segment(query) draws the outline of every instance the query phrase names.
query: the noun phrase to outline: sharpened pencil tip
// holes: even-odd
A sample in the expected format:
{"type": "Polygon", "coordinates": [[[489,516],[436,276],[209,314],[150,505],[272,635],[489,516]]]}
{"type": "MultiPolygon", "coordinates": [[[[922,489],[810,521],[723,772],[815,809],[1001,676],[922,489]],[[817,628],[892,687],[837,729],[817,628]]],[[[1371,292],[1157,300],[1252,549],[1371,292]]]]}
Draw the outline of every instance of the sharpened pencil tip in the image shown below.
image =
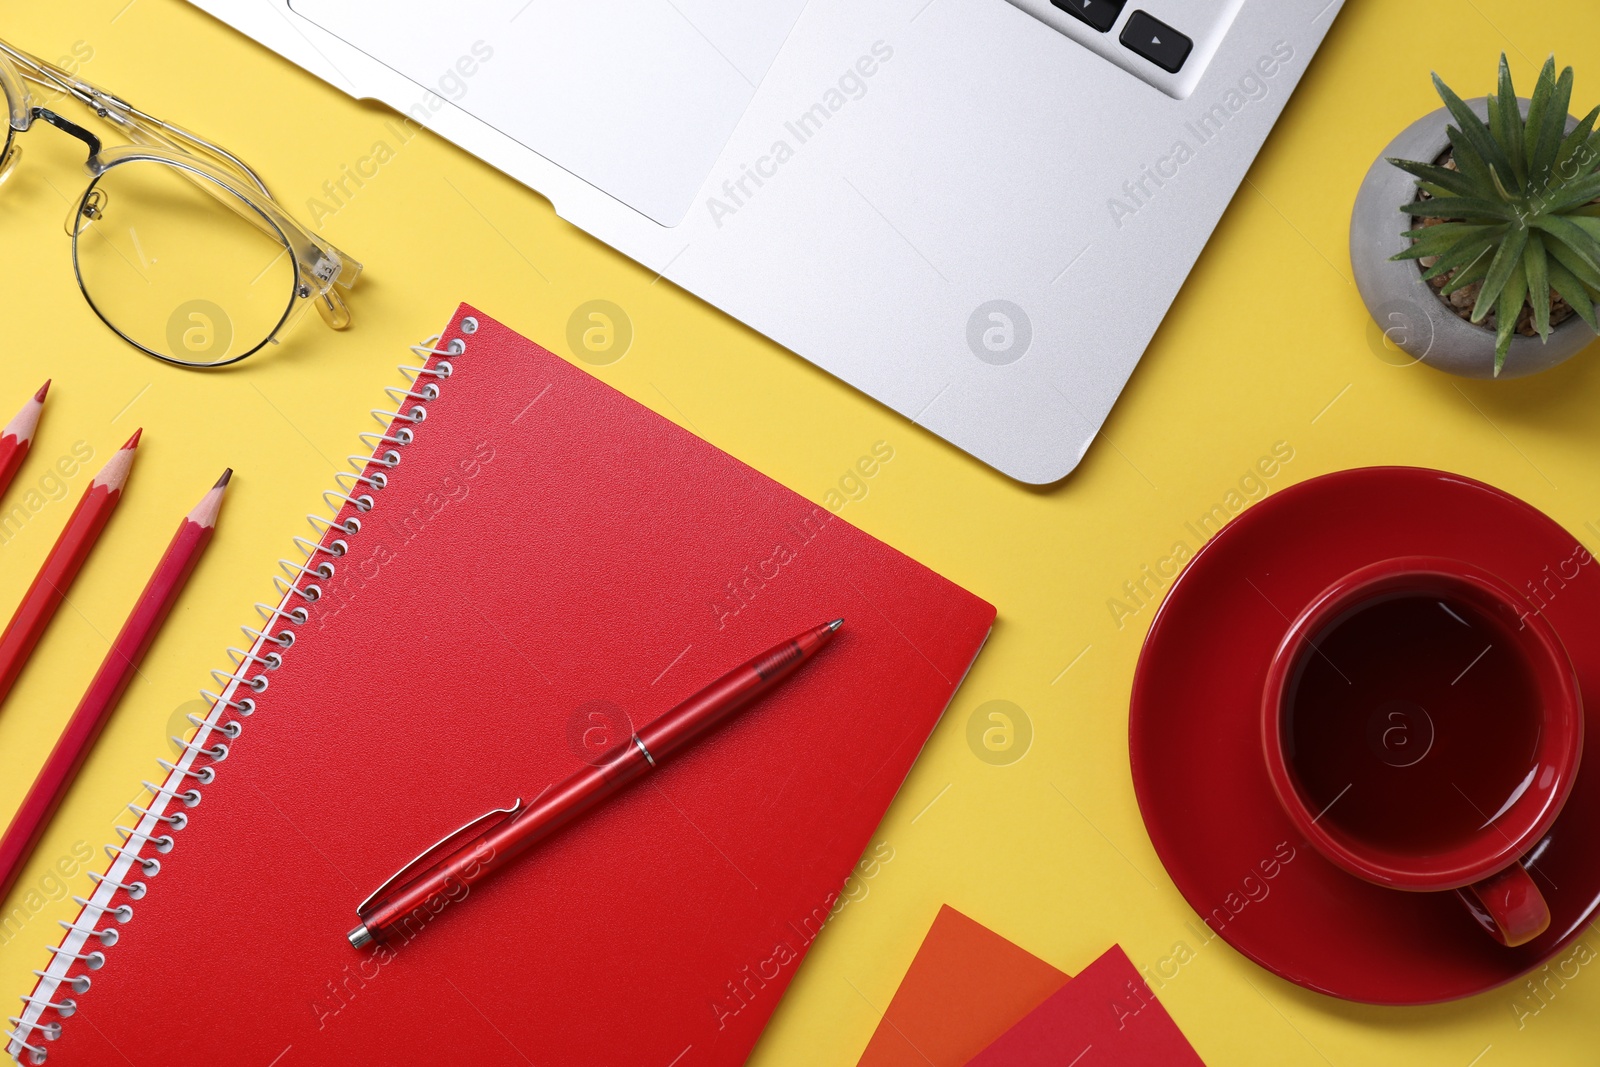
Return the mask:
{"type": "Polygon", "coordinates": [[[40,402],[44,400],[52,380],[47,379],[45,383],[41,386],[34,396],[34,400],[40,402]]]}
{"type": "Polygon", "coordinates": [[[226,469],[218,480],[212,488],[222,488],[228,484],[233,473],[232,467],[226,469]]]}
{"type": "Polygon", "coordinates": [[[844,618],[837,618],[827,625],[830,632],[834,632],[841,628],[844,622],[844,618]]]}
{"type": "Polygon", "coordinates": [[[142,434],[142,427],[135,431],[125,444],[121,447],[123,450],[135,448],[139,441],[142,434]]]}

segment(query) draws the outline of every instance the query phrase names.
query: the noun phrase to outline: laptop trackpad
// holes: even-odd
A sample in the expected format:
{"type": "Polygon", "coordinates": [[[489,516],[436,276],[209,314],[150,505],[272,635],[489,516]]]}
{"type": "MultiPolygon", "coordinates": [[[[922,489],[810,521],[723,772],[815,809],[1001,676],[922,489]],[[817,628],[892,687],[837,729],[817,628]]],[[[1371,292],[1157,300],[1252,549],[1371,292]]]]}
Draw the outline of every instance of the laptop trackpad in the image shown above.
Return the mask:
{"type": "Polygon", "coordinates": [[[680,223],[807,0],[450,0],[396,5],[392,0],[290,0],[291,9],[348,43],[663,225],[680,223]]]}

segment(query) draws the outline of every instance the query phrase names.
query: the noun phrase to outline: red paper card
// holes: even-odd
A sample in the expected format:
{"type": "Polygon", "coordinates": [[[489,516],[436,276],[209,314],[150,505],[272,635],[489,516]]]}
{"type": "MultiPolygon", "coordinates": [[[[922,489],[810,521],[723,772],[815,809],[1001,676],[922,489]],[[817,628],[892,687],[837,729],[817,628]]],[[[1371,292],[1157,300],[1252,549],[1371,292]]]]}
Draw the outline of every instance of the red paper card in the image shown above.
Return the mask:
{"type": "Polygon", "coordinates": [[[962,1067],[979,1051],[1066,982],[1069,976],[947,905],[943,905],[937,915],[857,1067],[962,1067]]]}
{"type": "Polygon", "coordinates": [[[1119,946],[1114,946],[969,1062],[968,1067],[1201,1067],[1205,1066],[1119,946]]]}

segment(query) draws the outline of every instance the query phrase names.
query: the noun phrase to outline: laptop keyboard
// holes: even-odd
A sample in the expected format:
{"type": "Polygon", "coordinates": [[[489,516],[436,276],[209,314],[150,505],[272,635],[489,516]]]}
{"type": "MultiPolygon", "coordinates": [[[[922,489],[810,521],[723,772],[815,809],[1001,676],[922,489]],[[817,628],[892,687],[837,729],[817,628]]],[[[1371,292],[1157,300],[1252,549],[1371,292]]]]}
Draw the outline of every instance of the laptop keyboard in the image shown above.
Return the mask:
{"type": "Polygon", "coordinates": [[[1188,95],[1245,0],[1009,0],[1013,4],[1171,96],[1183,98],[1188,95]]]}

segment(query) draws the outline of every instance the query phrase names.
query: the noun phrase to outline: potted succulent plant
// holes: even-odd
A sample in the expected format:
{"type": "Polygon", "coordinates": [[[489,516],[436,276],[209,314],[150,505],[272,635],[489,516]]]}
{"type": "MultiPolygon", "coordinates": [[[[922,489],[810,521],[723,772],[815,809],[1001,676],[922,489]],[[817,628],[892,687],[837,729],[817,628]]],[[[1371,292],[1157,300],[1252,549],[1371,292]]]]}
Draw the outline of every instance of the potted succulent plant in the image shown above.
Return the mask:
{"type": "Polygon", "coordinates": [[[1586,347],[1600,330],[1595,304],[1600,293],[1600,106],[1579,122],[1568,115],[1574,75],[1570,66],[1557,75],[1553,57],[1542,66],[1531,100],[1518,100],[1502,53],[1496,94],[1466,103],[1435,75],[1433,81],[1446,107],[1415,122],[1391,143],[1363,180],[1351,221],[1351,255],[1357,286],[1368,309],[1388,339],[1416,359],[1443,370],[1470,377],[1516,377],[1552,367],[1586,347]]]}

